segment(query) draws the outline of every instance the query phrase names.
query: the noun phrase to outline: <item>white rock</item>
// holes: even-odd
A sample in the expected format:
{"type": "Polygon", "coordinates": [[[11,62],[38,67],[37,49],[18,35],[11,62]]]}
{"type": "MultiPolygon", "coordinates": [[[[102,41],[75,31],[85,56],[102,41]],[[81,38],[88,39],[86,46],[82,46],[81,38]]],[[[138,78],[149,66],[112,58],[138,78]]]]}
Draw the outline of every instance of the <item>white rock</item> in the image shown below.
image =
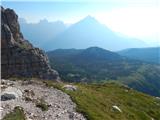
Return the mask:
{"type": "Polygon", "coordinates": [[[30,117],[28,120],[32,120],[30,117]]]}
{"type": "Polygon", "coordinates": [[[153,118],[151,118],[151,120],[156,120],[153,118]]]}
{"type": "Polygon", "coordinates": [[[5,94],[11,94],[15,96],[17,98],[21,98],[23,94],[21,90],[15,87],[9,87],[5,89],[1,92],[1,96],[5,94]]]}
{"type": "Polygon", "coordinates": [[[125,90],[125,92],[128,92],[128,90],[125,90]]]}
{"type": "Polygon", "coordinates": [[[27,118],[27,120],[33,120],[31,118],[27,118]]]}
{"type": "Polygon", "coordinates": [[[67,90],[76,91],[77,90],[77,86],[71,85],[64,85],[63,88],[67,90]]]}
{"type": "Polygon", "coordinates": [[[1,108],[0,106],[0,112],[4,111],[3,110],[2,106],[1,108]]]}
{"type": "Polygon", "coordinates": [[[113,109],[118,111],[121,112],[123,111],[117,106],[115,105],[111,107],[113,108],[113,109]]]}
{"type": "Polygon", "coordinates": [[[2,90],[4,90],[2,89],[9,87],[6,85],[2,85],[1,83],[0,87],[2,90]]]}

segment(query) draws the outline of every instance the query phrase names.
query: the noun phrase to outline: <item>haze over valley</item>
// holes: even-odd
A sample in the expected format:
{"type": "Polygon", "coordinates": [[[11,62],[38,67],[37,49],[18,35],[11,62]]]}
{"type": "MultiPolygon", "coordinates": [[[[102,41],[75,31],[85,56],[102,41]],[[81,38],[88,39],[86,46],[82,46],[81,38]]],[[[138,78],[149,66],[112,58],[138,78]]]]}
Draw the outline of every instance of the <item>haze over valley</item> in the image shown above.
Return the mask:
{"type": "Polygon", "coordinates": [[[53,22],[49,22],[46,20],[42,20],[38,23],[34,24],[27,24],[25,20],[20,19],[20,23],[22,32],[23,32],[25,37],[29,39],[34,44],[46,50],[61,49],[59,48],[66,49],[75,48],[79,49],[86,48],[93,46],[98,46],[109,50],[116,51],[128,48],[146,47],[149,45],[143,41],[135,38],[131,38],[123,36],[123,37],[119,35],[115,32],[110,29],[106,26],[97,21],[94,17],[90,16],[87,16],[81,20],[76,23],[69,26],[60,21],[53,22]]]}

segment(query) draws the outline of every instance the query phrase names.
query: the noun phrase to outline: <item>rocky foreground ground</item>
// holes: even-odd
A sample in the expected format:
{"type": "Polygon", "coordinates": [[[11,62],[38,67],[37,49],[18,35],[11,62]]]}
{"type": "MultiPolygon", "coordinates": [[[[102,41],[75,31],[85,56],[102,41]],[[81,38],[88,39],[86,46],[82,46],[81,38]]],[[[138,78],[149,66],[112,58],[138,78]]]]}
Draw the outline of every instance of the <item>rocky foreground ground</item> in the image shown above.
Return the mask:
{"type": "Polygon", "coordinates": [[[85,120],[84,116],[81,114],[76,112],[75,110],[76,104],[71,101],[70,96],[69,96],[61,91],[54,88],[49,88],[45,86],[46,85],[41,82],[25,81],[18,81],[2,80],[1,85],[1,109],[0,107],[1,114],[1,119],[8,113],[9,113],[17,106],[19,106],[23,108],[27,120],[85,120]],[[47,108],[42,109],[41,107],[37,107],[39,106],[37,105],[43,101],[47,106],[47,108]]]}

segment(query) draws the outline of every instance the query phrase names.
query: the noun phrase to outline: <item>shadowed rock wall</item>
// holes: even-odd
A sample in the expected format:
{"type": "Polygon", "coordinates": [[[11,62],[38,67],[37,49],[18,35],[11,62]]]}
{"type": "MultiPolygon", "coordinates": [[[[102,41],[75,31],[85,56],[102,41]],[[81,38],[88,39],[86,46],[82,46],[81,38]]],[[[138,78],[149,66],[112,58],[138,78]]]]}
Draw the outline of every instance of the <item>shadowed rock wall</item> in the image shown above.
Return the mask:
{"type": "Polygon", "coordinates": [[[4,9],[2,6],[1,8],[1,76],[2,78],[15,77],[34,77],[44,79],[49,79],[58,80],[59,78],[59,76],[57,72],[50,67],[48,58],[45,53],[41,49],[33,47],[33,45],[23,38],[23,36],[21,32],[20,31],[20,27],[18,21],[18,17],[15,12],[11,9],[4,9]]]}

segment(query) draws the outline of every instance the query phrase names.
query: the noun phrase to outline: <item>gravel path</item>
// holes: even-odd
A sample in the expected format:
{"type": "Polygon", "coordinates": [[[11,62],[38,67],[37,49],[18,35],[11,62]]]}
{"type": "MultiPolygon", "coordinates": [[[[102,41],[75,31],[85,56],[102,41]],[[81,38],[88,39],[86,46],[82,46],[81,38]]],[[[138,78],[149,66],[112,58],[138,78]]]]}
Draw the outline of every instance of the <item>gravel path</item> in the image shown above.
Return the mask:
{"type": "Polygon", "coordinates": [[[7,80],[3,80],[6,82],[10,82],[12,85],[12,87],[14,87],[18,89],[23,93],[22,97],[17,98],[13,100],[3,101],[1,101],[1,105],[2,109],[1,114],[1,118],[3,118],[4,117],[6,113],[8,113],[13,110],[15,106],[19,106],[23,107],[24,110],[27,118],[29,120],[86,120],[83,116],[82,114],[76,112],[75,110],[76,104],[71,101],[70,96],[69,96],[61,91],[53,88],[47,88],[45,85],[41,84],[34,83],[30,84],[23,84],[22,81],[15,82],[7,80]],[[46,111],[42,111],[40,108],[36,107],[35,101],[42,99],[49,105],[49,109],[46,111]],[[26,94],[25,90],[26,92],[27,90],[28,94],[32,93],[34,95],[30,95],[28,96],[32,96],[32,101],[27,101],[24,99],[26,94]],[[29,90],[30,92],[30,93],[28,92],[29,90]]]}

